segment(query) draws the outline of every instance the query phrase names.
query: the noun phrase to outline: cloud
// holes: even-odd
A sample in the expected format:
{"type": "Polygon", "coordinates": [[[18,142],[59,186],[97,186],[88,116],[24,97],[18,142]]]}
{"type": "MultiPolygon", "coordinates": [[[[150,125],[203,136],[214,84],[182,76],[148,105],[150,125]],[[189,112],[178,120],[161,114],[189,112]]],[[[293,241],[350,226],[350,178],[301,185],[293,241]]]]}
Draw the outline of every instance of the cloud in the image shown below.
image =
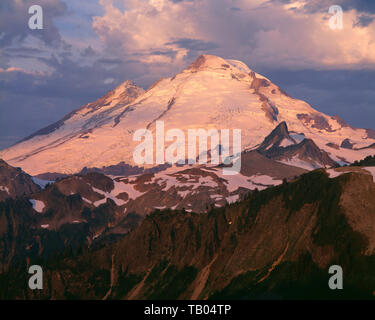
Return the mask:
{"type": "Polygon", "coordinates": [[[95,56],[96,53],[94,49],[90,46],[86,47],[83,51],[82,49],[81,56],[84,57],[90,57],[95,56]]]}
{"type": "Polygon", "coordinates": [[[56,46],[60,45],[61,39],[59,31],[54,24],[53,21],[56,17],[62,17],[66,12],[66,6],[61,0],[39,0],[38,3],[43,9],[43,30],[33,30],[29,29],[28,24],[29,19],[31,16],[28,12],[29,7],[35,4],[35,1],[29,0],[1,0],[0,5],[0,29],[3,35],[0,39],[0,47],[8,46],[12,44],[16,41],[20,42],[28,36],[32,36],[41,39],[46,45],[56,46]]]}
{"type": "Polygon", "coordinates": [[[68,113],[82,105],[95,100],[122,82],[126,78],[135,78],[135,74],[129,74],[129,67],[109,68],[107,64],[96,61],[93,65],[81,65],[69,56],[62,57],[55,55],[47,58],[43,57],[35,58],[40,63],[49,67],[50,72],[43,72],[31,71],[18,67],[0,68],[0,149],[6,147],[41,128],[58,120],[68,113]]]}
{"type": "Polygon", "coordinates": [[[213,42],[200,40],[198,39],[181,38],[170,42],[168,42],[164,45],[171,46],[169,45],[174,46],[176,45],[179,49],[186,49],[194,51],[206,51],[215,49],[219,48],[219,45],[213,42]]]}
{"type": "Polygon", "coordinates": [[[294,97],[299,98],[308,102],[315,108],[330,115],[338,115],[350,124],[359,127],[374,128],[373,120],[375,116],[374,112],[375,90],[375,70],[313,70],[309,69],[299,70],[289,70],[285,69],[275,70],[265,69],[260,72],[266,75],[275,83],[280,85],[283,89],[294,97]]]}
{"type": "Polygon", "coordinates": [[[372,0],[334,0],[336,1],[328,0],[269,0],[269,2],[274,3],[281,3],[285,5],[292,10],[302,11],[308,13],[327,12],[329,7],[333,5],[338,5],[342,7],[344,11],[356,10],[357,12],[364,13],[375,13],[375,2],[372,0]]]}
{"type": "Polygon", "coordinates": [[[367,27],[374,21],[375,17],[374,16],[366,15],[368,14],[364,14],[357,17],[357,20],[354,24],[353,22],[353,27],[367,27]]]}
{"type": "Polygon", "coordinates": [[[34,75],[42,75],[45,73],[41,72],[35,72],[20,68],[16,67],[9,67],[5,69],[4,68],[0,68],[0,73],[5,73],[16,72],[25,74],[34,75]]]}
{"type": "Polygon", "coordinates": [[[157,65],[160,73],[162,63],[170,69],[183,66],[201,53],[205,52],[243,60],[254,67],[269,65],[297,68],[315,67],[320,68],[358,68],[375,65],[374,19],[371,13],[373,2],[361,1],[356,6],[345,0],[336,1],[344,6],[344,30],[331,30],[328,25],[329,14],[328,9],[333,2],[326,0],[297,1],[281,0],[257,0],[253,1],[239,0],[234,1],[218,0],[173,1],[169,0],[123,0],[124,10],[118,10],[118,0],[116,7],[112,0],[99,0],[104,9],[104,15],[94,17],[93,27],[109,51],[125,59],[137,60],[145,64],[157,65]],[[362,12],[366,9],[371,10],[365,16],[362,12]]]}
{"type": "Polygon", "coordinates": [[[344,30],[331,30],[328,26],[330,0],[98,0],[87,2],[72,0],[41,0],[37,2],[44,8],[45,29],[41,31],[32,31],[27,27],[29,6],[36,3],[28,0],[0,0],[0,131],[0,148],[31,133],[39,128],[57,120],[74,109],[101,96],[126,79],[134,80],[138,84],[146,87],[160,77],[171,76],[185,67],[201,53],[215,54],[227,58],[242,60],[256,71],[265,75],[295,96],[309,101],[321,111],[342,116],[351,124],[369,126],[373,115],[374,90],[373,86],[375,58],[375,1],[364,1],[334,0],[344,8],[344,30]]]}

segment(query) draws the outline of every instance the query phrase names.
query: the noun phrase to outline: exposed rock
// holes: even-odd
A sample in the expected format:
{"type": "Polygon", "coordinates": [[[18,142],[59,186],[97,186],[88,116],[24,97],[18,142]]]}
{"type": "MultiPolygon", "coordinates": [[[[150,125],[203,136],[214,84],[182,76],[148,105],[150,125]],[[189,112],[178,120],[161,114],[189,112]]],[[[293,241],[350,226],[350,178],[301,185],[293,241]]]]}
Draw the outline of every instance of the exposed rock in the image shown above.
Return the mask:
{"type": "Polygon", "coordinates": [[[343,140],[341,144],[341,147],[347,149],[353,149],[353,145],[350,140],[350,139],[347,138],[343,140]]]}
{"type": "Polygon", "coordinates": [[[0,201],[5,199],[9,197],[13,198],[31,194],[40,190],[40,187],[33,181],[31,176],[30,176],[24,172],[19,168],[15,168],[9,165],[4,161],[0,159],[0,201]]]}
{"type": "Polygon", "coordinates": [[[297,114],[297,118],[302,121],[305,125],[311,125],[312,128],[315,128],[320,130],[324,130],[328,132],[333,132],[336,130],[333,130],[331,126],[329,124],[326,118],[318,114],[309,114],[311,115],[305,114],[297,114]]]}

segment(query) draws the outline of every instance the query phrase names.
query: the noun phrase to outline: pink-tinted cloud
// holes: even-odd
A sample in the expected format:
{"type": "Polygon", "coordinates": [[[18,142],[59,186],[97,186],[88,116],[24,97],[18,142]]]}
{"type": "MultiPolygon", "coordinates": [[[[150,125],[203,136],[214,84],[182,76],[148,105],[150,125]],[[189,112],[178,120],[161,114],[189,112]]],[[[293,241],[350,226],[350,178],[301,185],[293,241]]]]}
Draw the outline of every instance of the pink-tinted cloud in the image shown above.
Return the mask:
{"type": "Polygon", "coordinates": [[[342,68],[373,67],[375,63],[375,21],[371,20],[372,13],[367,14],[366,24],[357,24],[362,14],[354,7],[344,12],[344,30],[331,30],[328,25],[330,1],[310,1],[300,0],[296,1],[200,0],[183,1],[161,0],[115,0],[99,0],[104,9],[104,15],[96,17],[92,26],[109,50],[117,55],[155,66],[158,72],[162,69],[162,65],[168,66],[169,71],[173,66],[178,67],[186,65],[186,61],[199,53],[206,52],[243,60],[254,66],[267,66],[297,68],[342,68]]]}

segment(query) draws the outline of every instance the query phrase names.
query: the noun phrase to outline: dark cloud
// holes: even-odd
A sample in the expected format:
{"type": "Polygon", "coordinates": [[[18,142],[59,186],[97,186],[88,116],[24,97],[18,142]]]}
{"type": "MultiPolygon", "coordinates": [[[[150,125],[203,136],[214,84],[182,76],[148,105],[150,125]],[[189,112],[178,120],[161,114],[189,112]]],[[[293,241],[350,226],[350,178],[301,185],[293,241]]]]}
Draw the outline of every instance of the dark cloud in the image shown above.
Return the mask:
{"type": "MultiPolygon", "coordinates": [[[[307,1],[305,5],[301,8],[297,9],[291,9],[294,10],[302,10],[307,13],[328,12],[329,7],[333,5],[340,5],[343,9],[345,11],[349,10],[354,9],[362,13],[375,13],[375,0],[337,0],[333,1],[329,0],[318,0],[316,1],[307,1]]],[[[276,3],[291,4],[297,2],[294,0],[270,0],[269,3],[276,3]]]]}
{"type": "Polygon", "coordinates": [[[119,59],[109,58],[103,58],[96,61],[98,62],[98,63],[106,65],[118,65],[123,63],[123,60],[119,59]]]}
{"type": "Polygon", "coordinates": [[[102,96],[126,79],[135,79],[134,71],[128,76],[125,68],[108,69],[103,61],[120,63],[112,59],[103,59],[95,62],[90,66],[82,66],[67,57],[53,55],[50,59],[42,57],[37,60],[54,70],[51,74],[26,73],[21,71],[0,72],[0,149],[4,148],[29,135],[42,127],[54,122],[73,110],[102,96]],[[109,78],[114,78],[114,82],[109,84],[104,81],[109,78]]]}
{"type": "Polygon", "coordinates": [[[12,55],[23,54],[23,55],[28,54],[32,55],[39,54],[43,53],[43,50],[35,48],[27,47],[23,46],[19,46],[19,47],[10,48],[6,48],[5,51],[10,54],[12,55]]]}
{"type": "Polygon", "coordinates": [[[154,51],[151,51],[150,54],[152,55],[156,55],[167,56],[172,58],[176,58],[175,57],[177,53],[176,51],[172,50],[158,50],[154,51]]]}
{"type": "Polygon", "coordinates": [[[263,69],[258,71],[269,78],[292,96],[303,100],[309,103],[316,109],[330,115],[338,115],[350,124],[357,127],[375,128],[374,124],[375,114],[375,70],[279,70],[263,69]]]}
{"type": "Polygon", "coordinates": [[[196,0],[169,0],[174,3],[189,2],[193,2],[196,0]]]}
{"type": "Polygon", "coordinates": [[[364,15],[359,16],[356,22],[354,24],[353,22],[353,27],[366,27],[371,24],[374,20],[374,17],[368,15],[362,14],[364,15]]]}
{"type": "Polygon", "coordinates": [[[17,41],[21,41],[28,36],[33,36],[38,38],[48,45],[57,46],[61,43],[61,36],[53,21],[54,18],[59,17],[65,14],[67,9],[66,5],[60,0],[41,0],[37,2],[43,9],[43,30],[31,30],[28,26],[28,21],[31,16],[28,12],[30,6],[35,5],[35,1],[31,0],[18,1],[10,0],[0,0],[0,29],[3,35],[0,39],[0,47],[8,46],[17,41]]]}
{"type": "Polygon", "coordinates": [[[84,49],[81,53],[81,56],[84,57],[91,57],[95,56],[96,53],[91,46],[88,46],[88,47],[84,49]]]}
{"type": "Polygon", "coordinates": [[[176,45],[180,48],[183,48],[194,51],[204,51],[211,50],[219,48],[219,45],[213,42],[196,39],[185,38],[181,38],[167,43],[164,45],[176,45]]]}
{"type": "Polygon", "coordinates": [[[344,0],[343,3],[343,7],[344,5],[345,9],[355,9],[360,12],[369,13],[375,13],[375,1],[373,0],[344,0]]]}

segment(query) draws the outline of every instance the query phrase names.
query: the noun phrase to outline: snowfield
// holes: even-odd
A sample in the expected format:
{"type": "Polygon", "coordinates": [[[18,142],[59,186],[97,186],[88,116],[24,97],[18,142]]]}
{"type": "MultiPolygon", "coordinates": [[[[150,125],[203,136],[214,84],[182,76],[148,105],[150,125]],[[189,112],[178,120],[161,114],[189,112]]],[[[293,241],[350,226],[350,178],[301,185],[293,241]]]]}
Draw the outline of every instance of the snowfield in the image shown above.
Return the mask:
{"type": "MultiPolygon", "coordinates": [[[[242,150],[257,146],[280,122],[285,121],[290,131],[296,133],[297,138],[310,138],[334,160],[343,163],[350,163],[375,153],[374,149],[366,148],[375,142],[366,130],[353,128],[336,118],[317,111],[305,102],[288,96],[276,85],[266,78],[254,72],[242,62],[208,55],[200,57],[188,68],[170,78],[162,79],[146,91],[127,81],[96,101],[80,108],[52,126],[7,149],[0,151],[0,158],[32,175],[48,172],[77,173],[84,167],[99,167],[113,165],[122,161],[133,166],[133,150],[140,143],[133,141],[133,135],[136,130],[146,128],[154,133],[156,120],[164,121],[165,131],[176,128],[183,130],[187,136],[187,129],[242,129],[242,150]],[[340,147],[344,139],[350,139],[354,149],[340,147]],[[338,148],[331,147],[326,144],[336,144],[338,148]]],[[[291,141],[283,141],[283,146],[289,145],[291,141]]]]}
{"type": "Polygon", "coordinates": [[[45,208],[45,206],[44,202],[40,200],[30,199],[29,200],[32,205],[34,210],[40,213],[42,213],[44,208],[45,208]]]}

